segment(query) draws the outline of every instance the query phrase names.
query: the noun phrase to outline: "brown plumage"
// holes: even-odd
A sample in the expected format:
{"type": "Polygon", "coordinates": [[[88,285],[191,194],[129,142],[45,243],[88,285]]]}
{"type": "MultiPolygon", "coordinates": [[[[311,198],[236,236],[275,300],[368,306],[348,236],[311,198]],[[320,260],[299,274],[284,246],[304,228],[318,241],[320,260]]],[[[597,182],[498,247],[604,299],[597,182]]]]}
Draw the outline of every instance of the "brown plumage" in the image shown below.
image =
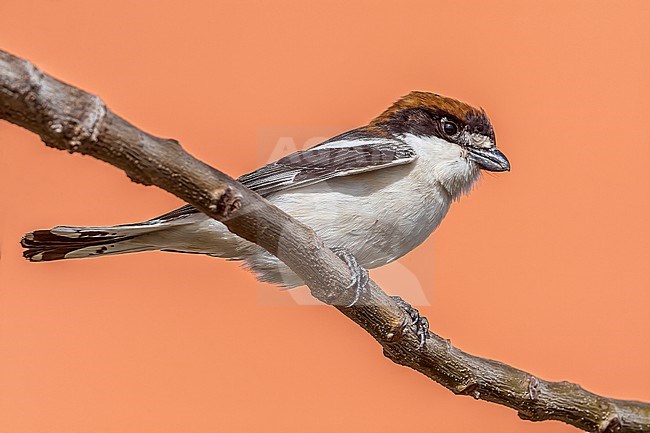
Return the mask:
{"type": "Polygon", "coordinates": [[[395,102],[381,114],[371,121],[371,124],[381,124],[391,119],[394,114],[403,110],[418,108],[428,108],[447,113],[457,119],[464,120],[474,117],[481,117],[485,116],[485,112],[463,102],[448,97],[433,93],[420,91],[412,91],[395,102]]]}

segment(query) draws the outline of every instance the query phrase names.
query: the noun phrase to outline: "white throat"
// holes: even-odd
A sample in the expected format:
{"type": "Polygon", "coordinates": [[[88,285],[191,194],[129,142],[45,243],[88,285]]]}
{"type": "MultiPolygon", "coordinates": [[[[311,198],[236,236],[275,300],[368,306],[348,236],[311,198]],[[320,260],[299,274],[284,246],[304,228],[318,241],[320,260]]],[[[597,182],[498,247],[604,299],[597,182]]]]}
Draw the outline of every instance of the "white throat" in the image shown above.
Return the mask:
{"type": "Polygon", "coordinates": [[[472,162],[468,160],[462,147],[456,144],[434,136],[428,137],[423,137],[410,134],[404,134],[400,138],[414,148],[418,154],[418,158],[415,163],[424,171],[427,179],[438,183],[447,191],[453,200],[457,200],[464,194],[468,194],[480,176],[480,169],[472,162]]]}

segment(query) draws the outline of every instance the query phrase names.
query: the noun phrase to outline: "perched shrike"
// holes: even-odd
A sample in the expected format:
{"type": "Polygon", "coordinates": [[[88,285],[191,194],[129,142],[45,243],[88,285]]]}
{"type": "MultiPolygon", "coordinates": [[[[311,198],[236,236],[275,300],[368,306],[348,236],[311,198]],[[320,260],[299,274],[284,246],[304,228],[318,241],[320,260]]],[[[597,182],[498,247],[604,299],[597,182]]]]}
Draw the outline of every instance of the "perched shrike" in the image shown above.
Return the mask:
{"type": "MultiPolygon", "coordinates": [[[[366,126],[341,134],[307,150],[295,152],[237,179],[295,218],[313,228],[329,248],[342,254],[351,267],[374,268],[390,263],[417,247],[438,227],[453,201],[468,193],[479,177],[481,171],[509,171],[509,161],[496,147],[494,131],[485,112],[457,100],[431,93],[415,91],[401,98],[366,126]]],[[[222,224],[208,217],[191,206],[187,205],[156,218],[140,223],[101,227],[60,226],[28,233],[23,237],[24,257],[34,262],[91,257],[155,250],[202,254],[244,261],[260,280],[288,287],[303,285],[301,279],[275,257],[256,245],[234,235],[222,224]]]]}

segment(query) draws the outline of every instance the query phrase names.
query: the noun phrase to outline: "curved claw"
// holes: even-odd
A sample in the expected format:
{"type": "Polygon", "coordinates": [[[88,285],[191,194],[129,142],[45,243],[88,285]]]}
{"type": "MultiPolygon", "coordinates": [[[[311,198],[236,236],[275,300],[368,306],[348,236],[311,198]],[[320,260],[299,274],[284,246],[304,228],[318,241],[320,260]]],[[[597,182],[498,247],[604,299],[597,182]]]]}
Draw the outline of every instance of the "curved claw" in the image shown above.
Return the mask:
{"type": "Polygon", "coordinates": [[[330,249],[342,260],[346,263],[352,274],[351,282],[346,289],[354,289],[355,292],[352,301],[344,307],[353,307],[361,298],[365,294],[369,280],[369,275],[367,270],[360,265],[355,257],[347,249],[339,247],[335,247],[330,249]]]}
{"type": "Polygon", "coordinates": [[[419,342],[418,349],[422,348],[425,344],[428,337],[429,331],[429,323],[427,317],[420,316],[416,323],[416,333],[419,338],[419,342]]]}
{"type": "Polygon", "coordinates": [[[418,349],[422,348],[425,344],[429,334],[429,323],[427,318],[423,316],[420,316],[419,311],[398,296],[391,296],[401,308],[405,310],[411,319],[411,326],[419,341],[418,349]]]}

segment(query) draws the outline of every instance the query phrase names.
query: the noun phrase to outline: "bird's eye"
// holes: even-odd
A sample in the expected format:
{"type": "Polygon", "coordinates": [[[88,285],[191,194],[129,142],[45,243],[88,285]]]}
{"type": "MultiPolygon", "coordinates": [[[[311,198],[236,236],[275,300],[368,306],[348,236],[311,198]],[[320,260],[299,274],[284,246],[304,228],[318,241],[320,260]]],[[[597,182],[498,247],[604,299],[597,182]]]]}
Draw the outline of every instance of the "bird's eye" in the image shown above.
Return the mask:
{"type": "Polygon", "coordinates": [[[451,136],[455,135],[458,131],[458,126],[454,123],[450,121],[443,121],[443,130],[446,135],[451,136]]]}

